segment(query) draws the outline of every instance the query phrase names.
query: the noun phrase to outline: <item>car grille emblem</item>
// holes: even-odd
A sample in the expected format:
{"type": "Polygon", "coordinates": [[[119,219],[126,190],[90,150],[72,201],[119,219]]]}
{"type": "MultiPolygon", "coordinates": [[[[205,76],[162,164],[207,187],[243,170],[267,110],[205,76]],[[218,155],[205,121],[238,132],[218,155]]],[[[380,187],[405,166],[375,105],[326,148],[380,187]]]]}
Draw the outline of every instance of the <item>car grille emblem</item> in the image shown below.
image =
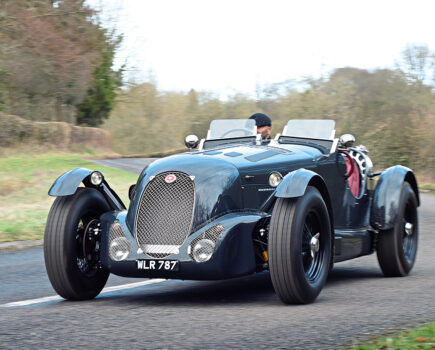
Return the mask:
{"type": "Polygon", "coordinates": [[[175,182],[177,178],[176,178],[175,174],[170,174],[166,176],[164,180],[165,180],[165,182],[169,184],[175,182]]]}

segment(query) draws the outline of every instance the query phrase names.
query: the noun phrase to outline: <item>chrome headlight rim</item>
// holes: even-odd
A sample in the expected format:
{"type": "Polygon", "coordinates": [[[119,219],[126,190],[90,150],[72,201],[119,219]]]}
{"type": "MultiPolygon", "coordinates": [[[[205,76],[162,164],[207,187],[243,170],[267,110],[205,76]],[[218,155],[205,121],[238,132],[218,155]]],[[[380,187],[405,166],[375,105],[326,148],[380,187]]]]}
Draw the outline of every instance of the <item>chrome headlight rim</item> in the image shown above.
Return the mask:
{"type": "Polygon", "coordinates": [[[281,183],[283,178],[282,174],[276,171],[274,171],[269,174],[269,178],[268,181],[270,186],[275,188],[276,187],[281,183]]]}
{"type": "Polygon", "coordinates": [[[131,250],[131,244],[126,237],[117,237],[110,242],[109,251],[110,258],[114,261],[122,261],[128,258],[129,255],[131,250]]]}
{"type": "Polygon", "coordinates": [[[206,262],[210,260],[213,255],[215,247],[215,241],[214,243],[211,239],[205,238],[203,238],[198,241],[192,248],[192,255],[195,262],[200,263],[206,262]]]}
{"type": "Polygon", "coordinates": [[[90,176],[90,181],[94,186],[98,186],[101,185],[104,179],[104,178],[103,174],[99,171],[93,171],[90,176]]]}
{"type": "Polygon", "coordinates": [[[111,226],[109,232],[109,239],[108,254],[111,260],[116,262],[126,260],[130,254],[132,246],[131,243],[125,235],[121,223],[116,219],[111,226]]]}

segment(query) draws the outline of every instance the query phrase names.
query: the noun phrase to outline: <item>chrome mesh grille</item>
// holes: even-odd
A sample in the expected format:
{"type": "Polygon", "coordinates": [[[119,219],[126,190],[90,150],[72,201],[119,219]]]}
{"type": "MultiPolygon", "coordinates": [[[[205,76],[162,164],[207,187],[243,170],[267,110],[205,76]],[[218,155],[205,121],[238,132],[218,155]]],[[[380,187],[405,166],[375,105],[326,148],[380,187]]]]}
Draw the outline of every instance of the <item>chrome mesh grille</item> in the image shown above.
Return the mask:
{"type": "Polygon", "coordinates": [[[139,247],[148,255],[157,258],[162,258],[178,252],[178,247],[181,246],[191,231],[194,207],[194,182],[187,174],[179,172],[165,172],[154,177],[147,185],[141,197],[137,215],[136,230],[136,237],[139,247]],[[165,183],[165,177],[172,174],[176,176],[176,180],[171,183],[165,183]]]}
{"type": "Polygon", "coordinates": [[[131,244],[125,236],[122,230],[122,228],[119,222],[115,222],[111,227],[110,229],[109,238],[109,255],[111,259],[115,261],[119,261],[119,259],[116,255],[116,253],[112,248],[112,244],[115,240],[116,242],[116,246],[120,248],[122,248],[122,250],[130,252],[131,250],[131,244]]]}
{"type": "Polygon", "coordinates": [[[169,253],[157,253],[147,252],[148,255],[152,257],[157,259],[161,259],[166,257],[170,255],[169,253]]]}
{"type": "Polygon", "coordinates": [[[191,242],[190,247],[188,251],[189,252],[189,256],[193,259],[193,254],[192,254],[195,244],[202,239],[208,239],[215,243],[224,229],[224,225],[218,224],[205,231],[205,232],[196,238],[191,242]]]}

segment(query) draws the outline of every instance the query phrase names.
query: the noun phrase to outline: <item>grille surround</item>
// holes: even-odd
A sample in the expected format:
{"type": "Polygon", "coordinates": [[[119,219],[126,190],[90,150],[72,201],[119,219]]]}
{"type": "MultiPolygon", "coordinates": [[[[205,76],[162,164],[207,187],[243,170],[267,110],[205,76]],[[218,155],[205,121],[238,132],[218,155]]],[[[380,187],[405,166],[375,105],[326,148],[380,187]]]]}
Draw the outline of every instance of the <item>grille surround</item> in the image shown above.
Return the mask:
{"type": "Polygon", "coordinates": [[[136,215],[135,230],[135,237],[138,245],[146,255],[156,258],[164,258],[170,255],[175,254],[174,247],[181,247],[191,232],[194,217],[195,199],[195,185],[193,179],[187,173],[175,172],[163,172],[150,179],[143,192],[140,198],[136,215]],[[170,183],[164,182],[167,175],[176,175],[176,180],[170,183]]]}

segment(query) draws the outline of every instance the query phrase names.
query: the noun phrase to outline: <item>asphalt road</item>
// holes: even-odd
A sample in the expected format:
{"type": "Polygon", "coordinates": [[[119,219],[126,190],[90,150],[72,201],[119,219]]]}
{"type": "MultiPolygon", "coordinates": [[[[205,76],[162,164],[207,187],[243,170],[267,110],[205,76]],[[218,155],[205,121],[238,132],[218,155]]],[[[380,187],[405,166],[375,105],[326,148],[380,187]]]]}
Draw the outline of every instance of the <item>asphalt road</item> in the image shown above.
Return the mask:
{"type": "MultiPolygon", "coordinates": [[[[373,336],[435,320],[435,196],[422,195],[422,205],[419,210],[420,226],[420,240],[417,262],[410,276],[403,278],[383,278],[374,254],[336,265],[316,303],[302,306],[284,306],[274,293],[268,272],[244,278],[217,282],[167,281],[114,291],[106,291],[93,301],[75,302],[59,300],[34,300],[29,306],[11,306],[7,303],[26,301],[55,295],[46,276],[41,247],[0,254],[0,349],[74,349],[78,348],[97,349],[231,349],[246,348],[313,349],[336,348],[367,340],[373,336]]],[[[110,276],[108,286],[129,284],[144,281],[110,276]]],[[[131,163],[127,159],[110,165],[134,168],[139,172],[138,158],[131,163]]]]}
{"type": "Polygon", "coordinates": [[[98,164],[105,166],[119,168],[131,172],[139,174],[143,170],[144,166],[149,164],[159,158],[120,158],[116,159],[112,159],[90,160],[98,164]]]}

